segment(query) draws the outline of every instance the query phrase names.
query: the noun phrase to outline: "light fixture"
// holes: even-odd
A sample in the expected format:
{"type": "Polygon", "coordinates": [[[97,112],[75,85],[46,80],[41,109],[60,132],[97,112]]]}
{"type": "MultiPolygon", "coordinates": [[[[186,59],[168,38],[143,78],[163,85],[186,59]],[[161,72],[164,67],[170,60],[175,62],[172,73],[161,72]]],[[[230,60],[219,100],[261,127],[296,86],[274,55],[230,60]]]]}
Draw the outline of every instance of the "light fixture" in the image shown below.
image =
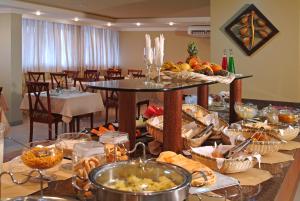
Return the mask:
{"type": "Polygon", "coordinates": [[[176,23],[172,22],[167,23],[171,26],[172,26],[176,23]]]}
{"type": "Polygon", "coordinates": [[[109,22],[107,24],[108,27],[112,26],[112,24],[113,23],[109,22]]]}
{"type": "Polygon", "coordinates": [[[138,22],[137,21],[136,26],[141,26],[141,24],[142,23],[138,22]]]}
{"type": "Polygon", "coordinates": [[[35,12],[35,15],[40,16],[41,14],[41,12],[39,10],[35,12]]]}
{"type": "Polygon", "coordinates": [[[79,19],[80,18],[76,17],[73,19],[75,22],[79,21],[79,19]]]}

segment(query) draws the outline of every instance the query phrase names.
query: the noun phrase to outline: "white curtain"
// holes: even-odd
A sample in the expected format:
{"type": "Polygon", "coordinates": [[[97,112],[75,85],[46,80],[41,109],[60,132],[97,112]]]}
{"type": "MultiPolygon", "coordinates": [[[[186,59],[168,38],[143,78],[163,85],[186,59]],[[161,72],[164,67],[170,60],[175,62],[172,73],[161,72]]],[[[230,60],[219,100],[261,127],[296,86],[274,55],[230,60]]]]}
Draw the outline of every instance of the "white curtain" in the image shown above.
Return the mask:
{"type": "Polygon", "coordinates": [[[88,26],[81,26],[57,23],[39,20],[29,19],[23,19],[22,26],[22,61],[23,71],[61,71],[67,69],[79,69],[83,66],[87,68],[93,68],[98,69],[103,68],[107,68],[119,65],[119,37],[118,32],[107,29],[101,29],[88,26]]]}
{"type": "Polygon", "coordinates": [[[83,53],[84,61],[84,65],[89,68],[98,69],[103,68],[105,69],[111,67],[115,67],[119,66],[119,33],[115,31],[108,29],[97,28],[89,26],[84,26],[82,30],[84,40],[83,41],[83,45],[84,49],[83,53]]]}

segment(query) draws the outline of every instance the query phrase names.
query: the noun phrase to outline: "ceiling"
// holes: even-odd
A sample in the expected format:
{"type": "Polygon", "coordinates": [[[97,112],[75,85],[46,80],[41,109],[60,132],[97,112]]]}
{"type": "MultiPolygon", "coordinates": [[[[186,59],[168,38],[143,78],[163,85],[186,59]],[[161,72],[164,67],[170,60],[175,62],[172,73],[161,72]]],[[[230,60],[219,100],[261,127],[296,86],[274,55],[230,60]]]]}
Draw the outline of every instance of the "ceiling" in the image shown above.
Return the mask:
{"type": "Polygon", "coordinates": [[[115,19],[142,18],[164,18],[187,17],[206,17],[210,16],[210,0],[17,0],[19,1],[37,4],[47,6],[70,10],[98,16],[103,16],[115,19]]]}

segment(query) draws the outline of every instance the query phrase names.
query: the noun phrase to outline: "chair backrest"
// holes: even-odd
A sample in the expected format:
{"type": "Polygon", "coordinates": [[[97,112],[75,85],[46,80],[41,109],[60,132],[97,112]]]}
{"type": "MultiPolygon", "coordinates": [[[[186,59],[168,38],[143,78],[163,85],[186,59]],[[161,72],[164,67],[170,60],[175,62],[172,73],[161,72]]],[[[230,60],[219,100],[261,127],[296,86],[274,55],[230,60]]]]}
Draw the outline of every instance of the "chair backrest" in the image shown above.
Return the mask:
{"type": "MultiPolygon", "coordinates": [[[[95,82],[100,80],[93,78],[76,78],[75,77],[73,86],[76,87],[77,85],[77,81],[79,84],[79,88],[80,86],[81,91],[86,92],[88,88],[86,85],[86,84],[83,83],[88,82],[95,82]]],[[[92,92],[94,91],[93,89],[92,92]]]]}
{"type": "Polygon", "coordinates": [[[96,70],[85,70],[84,73],[84,78],[93,79],[97,80],[98,82],[99,78],[100,73],[96,70]]]}
{"type": "Polygon", "coordinates": [[[112,69],[108,69],[106,72],[106,76],[111,77],[121,77],[122,75],[122,70],[121,69],[111,68],[112,69]]]}
{"type": "Polygon", "coordinates": [[[33,82],[27,81],[26,83],[28,91],[29,105],[29,112],[31,117],[34,117],[35,113],[48,113],[48,118],[52,117],[51,112],[51,106],[49,90],[49,83],[45,82],[33,82]],[[46,103],[41,100],[41,93],[46,93],[47,97],[47,99],[46,103]]]}
{"type": "Polygon", "coordinates": [[[28,80],[30,81],[37,82],[45,82],[45,72],[27,72],[28,76],[28,80]]]}
{"type": "Polygon", "coordinates": [[[51,86],[53,90],[55,87],[59,88],[63,88],[68,89],[67,74],[65,73],[50,73],[51,79],[51,86]]]}
{"type": "Polygon", "coordinates": [[[63,73],[66,73],[68,78],[70,78],[74,79],[78,77],[80,72],[78,71],[67,70],[63,70],[63,73]]]}
{"type": "Polygon", "coordinates": [[[122,80],[126,78],[123,76],[104,76],[105,80],[122,80]]]}
{"type": "Polygon", "coordinates": [[[133,75],[133,74],[137,75],[141,75],[142,74],[142,70],[140,69],[128,69],[128,75],[133,75]]]}
{"type": "MultiPolygon", "coordinates": [[[[113,90],[109,91],[110,90],[106,90],[105,93],[106,100],[111,99],[118,99],[118,93],[113,90]]],[[[116,76],[118,77],[112,76],[113,77],[108,76],[104,76],[104,77],[106,81],[109,80],[122,80],[126,78],[123,76],[116,76]]]]}

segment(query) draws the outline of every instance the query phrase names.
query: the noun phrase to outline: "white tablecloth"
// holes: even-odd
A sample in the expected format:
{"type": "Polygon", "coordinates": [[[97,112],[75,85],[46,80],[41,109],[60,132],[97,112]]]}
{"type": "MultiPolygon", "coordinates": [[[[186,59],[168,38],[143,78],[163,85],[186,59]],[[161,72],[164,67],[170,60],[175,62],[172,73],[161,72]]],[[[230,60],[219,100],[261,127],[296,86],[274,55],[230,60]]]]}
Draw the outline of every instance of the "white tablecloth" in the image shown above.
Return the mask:
{"type": "MultiPolygon", "coordinates": [[[[72,117],[85,114],[103,111],[104,107],[101,95],[99,93],[81,92],[65,92],[59,95],[55,94],[50,96],[51,100],[51,113],[62,114],[64,123],[69,123],[72,119],[72,117]]],[[[20,109],[25,110],[29,110],[29,105],[28,94],[25,94],[21,103],[20,109]]],[[[46,93],[41,93],[41,99],[45,106],[47,99],[46,97],[46,93]]]]}

